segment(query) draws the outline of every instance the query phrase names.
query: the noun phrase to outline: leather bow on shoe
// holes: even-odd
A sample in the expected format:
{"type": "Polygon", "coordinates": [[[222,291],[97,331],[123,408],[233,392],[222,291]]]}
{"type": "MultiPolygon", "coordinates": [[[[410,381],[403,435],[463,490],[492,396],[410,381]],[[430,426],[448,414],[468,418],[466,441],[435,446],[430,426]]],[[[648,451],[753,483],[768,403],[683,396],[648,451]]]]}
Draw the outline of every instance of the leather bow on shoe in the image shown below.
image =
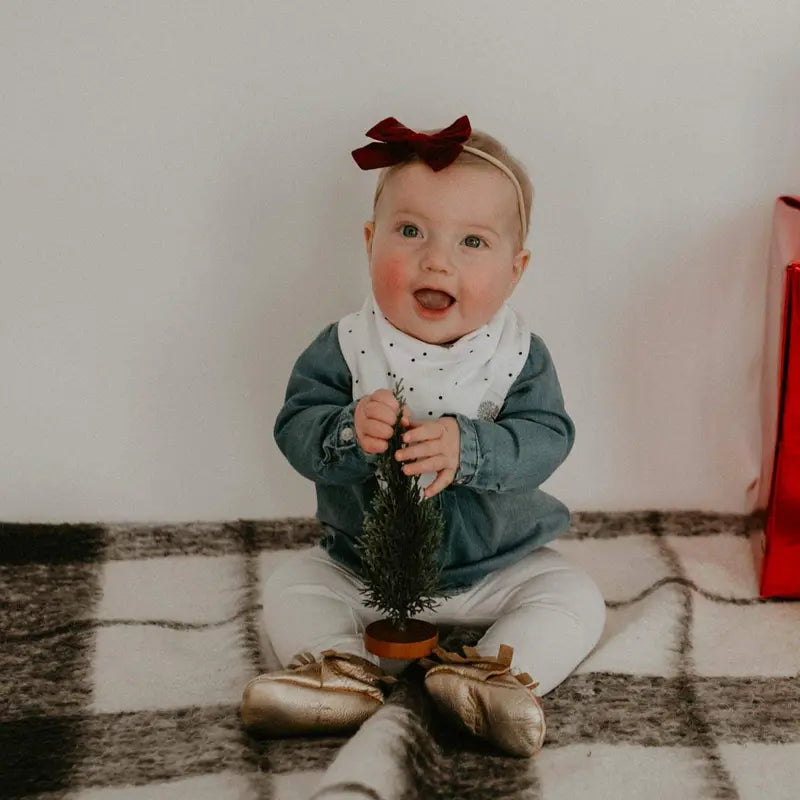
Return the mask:
{"type": "MultiPolygon", "coordinates": [[[[476,648],[466,645],[462,648],[465,654],[464,656],[452,651],[446,651],[439,647],[434,648],[432,654],[435,658],[424,658],[419,661],[420,665],[427,670],[441,664],[452,664],[469,665],[481,669],[486,668],[490,674],[504,674],[510,671],[510,667],[513,657],[513,647],[502,644],[499,648],[497,657],[482,656],[476,648]]],[[[528,689],[535,689],[540,684],[534,681],[528,673],[516,673],[512,676],[528,689]]]]}

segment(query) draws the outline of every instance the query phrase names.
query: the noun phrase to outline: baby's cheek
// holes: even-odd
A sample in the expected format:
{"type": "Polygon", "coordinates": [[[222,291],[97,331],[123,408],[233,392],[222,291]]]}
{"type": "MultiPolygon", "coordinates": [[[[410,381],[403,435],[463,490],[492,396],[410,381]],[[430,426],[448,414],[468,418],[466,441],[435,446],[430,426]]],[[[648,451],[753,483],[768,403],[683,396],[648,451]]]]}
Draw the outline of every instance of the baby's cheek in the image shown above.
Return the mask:
{"type": "Polygon", "coordinates": [[[460,294],[463,299],[468,300],[472,304],[479,304],[494,293],[496,287],[489,276],[480,274],[472,274],[462,279],[460,290],[460,294]]]}
{"type": "Polygon", "coordinates": [[[505,284],[488,276],[472,276],[472,280],[462,283],[460,299],[464,309],[486,321],[492,316],[505,300],[505,284]]]}
{"type": "Polygon", "coordinates": [[[373,288],[377,299],[393,300],[403,295],[407,287],[404,265],[402,259],[386,257],[373,264],[373,288]]]}

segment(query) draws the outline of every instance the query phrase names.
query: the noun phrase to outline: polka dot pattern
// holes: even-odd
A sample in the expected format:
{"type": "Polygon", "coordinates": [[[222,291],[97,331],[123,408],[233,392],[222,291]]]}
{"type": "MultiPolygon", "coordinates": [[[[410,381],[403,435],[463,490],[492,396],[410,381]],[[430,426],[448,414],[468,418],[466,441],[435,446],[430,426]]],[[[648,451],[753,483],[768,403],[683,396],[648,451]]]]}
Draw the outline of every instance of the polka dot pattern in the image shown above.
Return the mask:
{"type": "Polygon", "coordinates": [[[459,413],[469,417],[494,418],[500,411],[505,397],[525,362],[530,344],[530,332],[520,317],[506,306],[484,327],[448,345],[431,344],[416,339],[393,327],[383,315],[375,312],[374,300],[369,297],[362,311],[346,316],[339,324],[339,344],[353,378],[354,400],[379,389],[392,389],[401,380],[413,419],[434,419],[446,414],[459,413]]]}

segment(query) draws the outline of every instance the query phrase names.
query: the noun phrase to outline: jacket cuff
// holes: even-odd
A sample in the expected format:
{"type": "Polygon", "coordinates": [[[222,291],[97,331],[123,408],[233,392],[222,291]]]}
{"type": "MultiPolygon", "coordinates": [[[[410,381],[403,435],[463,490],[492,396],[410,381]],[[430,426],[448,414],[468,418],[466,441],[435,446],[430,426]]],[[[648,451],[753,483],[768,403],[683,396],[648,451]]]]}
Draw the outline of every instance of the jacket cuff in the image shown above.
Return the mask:
{"type": "Polygon", "coordinates": [[[357,401],[353,401],[342,409],[336,422],[331,431],[322,442],[323,460],[326,466],[336,463],[340,463],[346,460],[362,462],[373,466],[377,459],[377,454],[369,454],[364,452],[359,445],[355,431],[354,412],[357,401]]]}
{"type": "Polygon", "coordinates": [[[453,481],[453,485],[463,486],[469,484],[477,474],[480,457],[480,447],[476,427],[471,419],[461,414],[447,415],[452,416],[458,423],[460,435],[460,452],[459,467],[453,481]]]}

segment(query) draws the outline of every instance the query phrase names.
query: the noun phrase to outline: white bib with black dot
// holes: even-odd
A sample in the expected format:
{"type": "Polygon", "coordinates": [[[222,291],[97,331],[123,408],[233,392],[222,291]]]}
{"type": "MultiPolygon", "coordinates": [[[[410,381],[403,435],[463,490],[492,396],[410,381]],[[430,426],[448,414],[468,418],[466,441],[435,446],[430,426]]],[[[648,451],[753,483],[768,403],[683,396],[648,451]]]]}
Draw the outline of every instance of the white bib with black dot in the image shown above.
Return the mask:
{"type": "Polygon", "coordinates": [[[383,388],[392,390],[396,382],[402,380],[404,395],[413,419],[418,422],[435,419],[447,413],[459,413],[474,419],[492,420],[496,418],[512,385],[521,371],[529,354],[531,332],[518,314],[505,303],[489,322],[447,346],[426,343],[396,329],[385,317],[370,293],[360,311],[347,315],[338,324],[338,337],[341,349],[352,376],[354,400],[383,388]]]}

